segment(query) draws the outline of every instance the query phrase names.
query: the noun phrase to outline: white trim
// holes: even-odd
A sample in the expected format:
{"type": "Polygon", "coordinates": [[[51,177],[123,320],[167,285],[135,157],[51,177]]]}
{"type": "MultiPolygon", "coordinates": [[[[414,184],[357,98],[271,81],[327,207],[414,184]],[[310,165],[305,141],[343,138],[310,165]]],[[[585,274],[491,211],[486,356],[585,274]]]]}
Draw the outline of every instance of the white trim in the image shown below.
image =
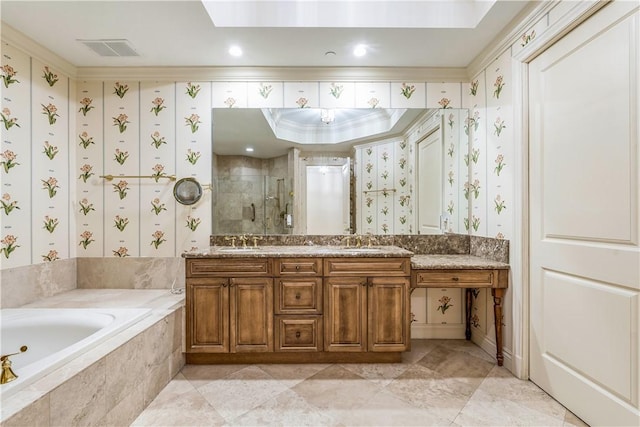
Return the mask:
{"type": "Polygon", "coordinates": [[[576,2],[570,2],[574,7],[558,20],[550,25],[544,32],[540,34],[524,48],[513,57],[519,61],[528,63],[543,52],[554,43],[611,1],[607,0],[599,1],[587,0],[576,2]]]}
{"type": "MultiPolygon", "coordinates": [[[[496,357],[496,346],[495,342],[491,340],[488,336],[484,336],[480,342],[473,340],[473,342],[494,358],[496,357]]],[[[514,357],[512,353],[507,349],[503,348],[503,367],[513,373],[514,371],[514,357]]],[[[516,359],[520,359],[517,356],[516,359]]],[[[525,378],[519,378],[522,379],[527,379],[525,378]]]]}
{"type": "Polygon", "coordinates": [[[403,82],[427,82],[440,83],[444,82],[463,83],[468,82],[466,68],[430,68],[408,67],[254,67],[118,67],[111,68],[101,67],[82,67],[77,70],[79,80],[136,80],[215,81],[235,81],[239,82],[260,81],[328,81],[403,82]]]}
{"type": "Polygon", "coordinates": [[[73,65],[36,42],[3,22],[2,23],[2,31],[1,35],[2,41],[24,52],[31,57],[46,64],[73,79],[77,80],[77,68],[73,65]]]}
{"type": "Polygon", "coordinates": [[[508,28],[504,30],[501,34],[482,51],[471,62],[467,67],[468,78],[470,79],[480,73],[503,53],[511,47],[521,36],[527,30],[541,19],[554,7],[560,2],[557,0],[552,1],[544,1],[539,4],[532,3],[532,5],[527,7],[518,15],[514,19],[508,28]]]}
{"type": "Polygon", "coordinates": [[[514,122],[514,129],[520,129],[514,135],[514,157],[519,162],[516,166],[516,170],[522,172],[514,174],[514,188],[513,233],[510,240],[510,275],[509,279],[512,296],[512,349],[515,359],[512,371],[519,379],[529,379],[529,283],[528,279],[529,265],[529,218],[528,181],[529,177],[528,162],[528,94],[527,90],[528,74],[528,65],[512,59],[514,122]]]}

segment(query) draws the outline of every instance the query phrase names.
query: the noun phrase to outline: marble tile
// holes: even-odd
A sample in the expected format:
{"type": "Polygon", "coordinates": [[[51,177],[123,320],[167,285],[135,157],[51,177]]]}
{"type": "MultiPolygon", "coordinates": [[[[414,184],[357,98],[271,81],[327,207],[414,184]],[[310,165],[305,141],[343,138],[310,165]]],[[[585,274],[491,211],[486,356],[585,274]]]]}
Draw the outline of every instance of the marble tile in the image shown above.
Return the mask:
{"type": "Polygon", "coordinates": [[[180,399],[162,399],[158,402],[154,401],[131,423],[131,426],[147,426],[151,427],[162,426],[221,426],[225,424],[225,421],[207,401],[204,397],[195,390],[191,390],[180,395],[180,399]]]}
{"type": "Polygon", "coordinates": [[[416,363],[430,369],[444,377],[464,382],[474,388],[478,387],[493,368],[494,364],[461,351],[453,350],[442,346],[438,346],[416,363]]]}
{"type": "Polygon", "coordinates": [[[118,404],[112,407],[107,413],[104,419],[105,420],[99,424],[106,426],[128,426],[137,418],[144,408],[144,387],[142,383],[133,385],[127,389],[128,393],[122,398],[118,404]]]}
{"type": "Polygon", "coordinates": [[[574,414],[571,411],[567,410],[566,413],[564,420],[563,426],[565,427],[569,427],[573,426],[578,427],[589,427],[587,424],[574,414]]]}
{"type": "Polygon", "coordinates": [[[230,421],[246,413],[277,395],[287,390],[287,386],[276,380],[257,366],[250,366],[231,374],[222,379],[214,381],[197,389],[198,391],[225,420],[230,421]]]}
{"type": "Polygon", "coordinates": [[[464,407],[454,421],[461,425],[488,426],[544,426],[548,427],[555,426],[562,426],[564,421],[564,413],[561,418],[556,418],[515,402],[506,398],[498,399],[481,390],[477,390],[469,401],[464,407]]]}
{"type": "Polygon", "coordinates": [[[107,413],[105,401],[106,361],[102,359],[78,374],[54,390],[50,394],[50,423],[55,426],[90,425],[98,424],[107,413]]]}
{"type": "Polygon", "coordinates": [[[531,382],[517,379],[506,369],[495,365],[491,356],[481,357],[483,350],[465,340],[412,340],[412,351],[398,364],[238,365],[186,365],[132,425],[194,426],[203,425],[327,425],[380,426],[443,425],[460,426],[493,425],[549,425],[586,426],[581,421],[531,382]],[[210,406],[197,408],[204,414],[199,418],[183,414],[193,405],[203,405],[203,399],[210,406]]]}
{"type": "Polygon", "coordinates": [[[288,387],[292,387],[322,370],[330,366],[329,364],[267,364],[263,365],[258,365],[261,369],[288,387]]]}
{"type": "Polygon", "coordinates": [[[546,393],[530,381],[521,380],[514,377],[508,370],[503,367],[495,366],[477,390],[483,392],[482,397],[486,397],[492,401],[496,399],[501,400],[509,400],[527,408],[546,415],[555,419],[564,419],[567,411],[562,405],[553,399],[546,393]]]}
{"type": "Polygon", "coordinates": [[[50,403],[49,396],[47,395],[35,401],[30,405],[2,423],[2,427],[14,427],[31,426],[36,427],[45,426],[49,426],[50,414],[50,409],[49,411],[50,403]]]}
{"type": "Polygon", "coordinates": [[[339,414],[345,411],[350,411],[361,406],[383,388],[350,371],[338,365],[332,365],[293,387],[292,390],[302,397],[309,403],[319,409],[326,412],[334,418],[339,418],[339,414]]]}
{"type": "Polygon", "coordinates": [[[144,381],[145,376],[144,341],[143,337],[139,335],[116,349],[106,356],[106,371],[107,373],[105,386],[106,402],[107,408],[112,408],[122,401],[124,397],[129,395],[131,390],[144,381]]]}
{"type": "Polygon", "coordinates": [[[76,259],[66,259],[56,261],[0,270],[0,308],[13,308],[56,295],[76,288],[77,275],[76,270],[76,259]]]}
{"type": "Polygon", "coordinates": [[[383,387],[389,384],[394,379],[406,371],[409,367],[409,365],[401,363],[364,363],[362,364],[342,364],[341,367],[350,371],[358,375],[363,378],[383,387]]]}
{"type": "Polygon", "coordinates": [[[454,379],[441,376],[434,371],[417,364],[414,364],[401,375],[390,383],[385,389],[389,392],[414,406],[432,411],[435,416],[451,421],[457,416],[475,390],[474,386],[454,379]]]}
{"type": "Polygon", "coordinates": [[[364,405],[355,408],[351,411],[345,411],[340,414],[339,421],[345,425],[352,426],[444,426],[449,425],[450,421],[436,416],[431,410],[419,408],[409,404],[386,390],[382,390],[369,399],[364,405]]]}
{"type": "Polygon", "coordinates": [[[222,379],[241,370],[250,365],[185,365],[181,372],[187,380],[197,388],[207,385],[213,381],[222,379]]]}
{"type": "Polygon", "coordinates": [[[229,425],[240,426],[264,426],[268,425],[279,426],[336,426],[341,425],[337,421],[309,404],[295,392],[290,390],[286,390],[278,395],[228,423],[229,425]]]}
{"type": "Polygon", "coordinates": [[[77,287],[83,289],[169,289],[175,279],[177,287],[184,287],[185,267],[184,259],[180,257],[162,257],[92,258],[81,258],[76,258],[77,264],[77,287]]]}

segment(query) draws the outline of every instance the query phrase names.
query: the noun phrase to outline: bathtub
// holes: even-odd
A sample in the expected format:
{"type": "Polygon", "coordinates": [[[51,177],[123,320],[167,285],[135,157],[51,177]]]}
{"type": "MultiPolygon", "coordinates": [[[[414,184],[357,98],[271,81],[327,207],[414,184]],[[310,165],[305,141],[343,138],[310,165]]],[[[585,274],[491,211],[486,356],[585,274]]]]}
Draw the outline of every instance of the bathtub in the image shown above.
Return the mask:
{"type": "Polygon", "coordinates": [[[82,308],[47,309],[43,308],[27,308],[23,309],[1,309],[0,338],[0,351],[2,355],[18,352],[22,345],[29,346],[27,351],[11,357],[13,371],[19,377],[15,380],[0,386],[0,397],[4,400],[18,391],[60,367],[145,317],[152,311],[146,308],[117,309],[105,308],[86,309],[82,308]]]}

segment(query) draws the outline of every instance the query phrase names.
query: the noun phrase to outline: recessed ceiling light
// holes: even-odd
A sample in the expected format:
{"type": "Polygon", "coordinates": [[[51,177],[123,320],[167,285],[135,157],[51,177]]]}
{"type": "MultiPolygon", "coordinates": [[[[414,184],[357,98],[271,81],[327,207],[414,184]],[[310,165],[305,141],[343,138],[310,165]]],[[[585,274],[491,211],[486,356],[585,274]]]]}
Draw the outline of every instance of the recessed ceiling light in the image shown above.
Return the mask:
{"type": "Polygon", "coordinates": [[[253,152],[254,150],[254,148],[250,147],[245,148],[245,151],[248,152],[253,152]]]}
{"type": "Polygon", "coordinates": [[[242,55],[242,49],[238,46],[234,45],[229,48],[229,54],[235,57],[243,56],[242,55]]]}
{"type": "Polygon", "coordinates": [[[367,51],[366,46],[361,44],[355,47],[353,51],[354,56],[359,57],[366,55],[367,51]]]}

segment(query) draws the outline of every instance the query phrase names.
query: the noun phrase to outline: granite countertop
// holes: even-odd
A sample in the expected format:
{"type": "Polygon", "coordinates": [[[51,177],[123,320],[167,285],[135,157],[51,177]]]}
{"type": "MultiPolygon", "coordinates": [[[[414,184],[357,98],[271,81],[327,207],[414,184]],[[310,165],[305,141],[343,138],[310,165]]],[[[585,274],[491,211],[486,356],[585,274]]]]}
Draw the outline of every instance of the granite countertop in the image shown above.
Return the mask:
{"type": "Polygon", "coordinates": [[[413,255],[411,261],[412,269],[500,269],[509,269],[509,264],[475,256],[462,254],[460,255],[413,255]]]}
{"type": "Polygon", "coordinates": [[[368,247],[364,246],[360,248],[341,246],[308,245],[306,246],[277,246],[239,247],[233,248],[229,246],[213,246],[200,250],[185,253],[181,256],[185,258],[227,258],[250,257],[325,257],[377,257],[381,258],[402,257],[411,257],[414,253],[396,246],[376,246],[368,247]]]}

